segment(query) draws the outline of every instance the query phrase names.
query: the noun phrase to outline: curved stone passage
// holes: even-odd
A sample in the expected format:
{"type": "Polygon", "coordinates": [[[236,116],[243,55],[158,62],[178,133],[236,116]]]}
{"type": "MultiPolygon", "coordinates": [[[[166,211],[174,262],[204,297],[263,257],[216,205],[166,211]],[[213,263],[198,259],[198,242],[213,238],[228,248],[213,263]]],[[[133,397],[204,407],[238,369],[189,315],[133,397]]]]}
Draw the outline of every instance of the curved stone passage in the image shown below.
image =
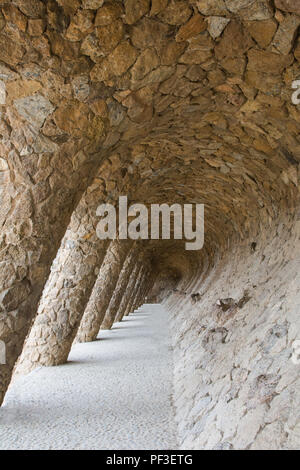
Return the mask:
{"type": "Polygon", "coordinates": [[[175,430],[171,405],[172,358],[167,331],[167,314],[159,305],[146,305],[108,331],[101,331],[101,341],[83,344],[77,344],[73,347],[68,365],[37,369],[29,375],[19,378],[9,389],[3,406],[0,411],[0,449],[169,449],[176,448],[175,430]]]}
{"type": "Polygon", "coordinates": [[[42,365],[57,365],[66,361],[74,339],[95,340],[99,328],[109,328],[113,319],[124,319],[148,298],[168,308],[174,348],[174,397],[179,448],[296,449],[300,444],[300,384],[297,345],[300,340],[300,151],[298,90],[294,88],[300,78],[300,0],[41,0],[14,0],[0,3],[0,341],[5,350],[0,359],[0,407],[17,363],[20,374],[42,365]],[[127,195],[129,204],[205,204],[205,239],[202,251],[187,251],[181,240],[150,240],[143,242],[128,280],[123,265],[132,246],[125,240],[107,245],[97,238],[98,203],[115,204],[121,195],[127,195]]]}

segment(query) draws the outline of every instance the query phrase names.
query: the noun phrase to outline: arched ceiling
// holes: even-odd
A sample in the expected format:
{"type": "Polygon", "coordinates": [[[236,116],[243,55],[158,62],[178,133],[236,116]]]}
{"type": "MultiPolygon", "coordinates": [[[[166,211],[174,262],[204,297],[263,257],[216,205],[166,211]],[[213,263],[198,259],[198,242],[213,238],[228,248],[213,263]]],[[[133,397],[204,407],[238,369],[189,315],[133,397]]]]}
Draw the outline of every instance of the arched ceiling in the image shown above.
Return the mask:
{"type": "MultiPolygon", "coordinates": [[[[9,120],[18,149],[22,147],[22,134],[33,128],[43,138],[33,144],[33,152],[25,152],[23,158],[30,172],[32,159],[40,146],[51,155],[53,145],[68,145],[71,137],[73,148],[80,142],[80,147],[95,163],[89,174],[90,181],[94,178],[101,161],[110,161],[117,179],[126,177],[129,201],[147,203],[206,203],[206,251],[213,258],[218,247],[222,250],[228,246],[228,241],[246,237],[271,224],[282,210],[292,211],[298,196],[300,150],[299,133],[300,109],[291,102],[292,82],[300,76],[299,7],[287,0],[266,1],[242,0],[179,1],[175,0],[132,0],[118,1],[86,0],[30,1],[16,0],[2,7],[1,21],[0,74],[5,78],[9,120]]],[[[167,260],[166,252],[182,251],[182,243],[153,243],[148,244],[154,257],[167,260]]],[[[178,253],[169,259],[173,266],[178,253]]]]}

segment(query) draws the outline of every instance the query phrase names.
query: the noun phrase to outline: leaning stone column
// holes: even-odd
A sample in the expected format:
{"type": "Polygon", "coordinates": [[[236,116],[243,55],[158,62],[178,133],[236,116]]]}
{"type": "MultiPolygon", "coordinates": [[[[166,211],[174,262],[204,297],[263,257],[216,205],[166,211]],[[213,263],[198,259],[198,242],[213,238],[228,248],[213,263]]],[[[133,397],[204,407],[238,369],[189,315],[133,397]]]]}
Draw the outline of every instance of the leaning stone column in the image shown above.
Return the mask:
{"type": "Polygon", "coordinates": [[[137,300],[136,304],[134,308],[137,309],[142,305],[144,304],[145,298],[150,289],[153,282],[153,277],[152,279],[150,268],[145,274],[144,278],[142,282],[142,288],[137,300]]]}
{"type": "Polygon", "coordinates": [[[118,310],[122,299],[125,293],[126,288],[135,263],[136,258],[139,254],[140,248],[138,245],[134,245],[128,254],[124,263],[122,270],[112,297],[108,308],[101,326],[101,329],[110,329],[115,321],[118,310]]]}
{"type": "Polygon", "coordinates": [[[132,308],[138,292],[139,292],[140,287],[140,283],[141,279],[143,276],[145,271],[145,267],[143,263],[142,266],[141,266],[137,276],[136,279],[133,291],[132,290],[132,295],[130,298],[125,311],[124,316],[128,316],[132,311],[132,308]]]}
{"type": "Polygon", "coordinates": [[[77,342],[87,342],[94,341],[97,337],[101,325],[113,294],[126,256],[132,244],[132,240],[113,240],[110,244],[95,284],[92,293],[81,322],[76,339],[77,342]]]}
{"type": "Polygon", "coordinates": [[[137,282],[137,289],[134,296],[132,300],[132,305],[131,303],[130,312],[126,314],[128,315],[130,313],[135,311],[139,306],[139,300],[141,296],[142,290],[143,289],[146,276],[146,268],[144,267],[137,282]]]}
{"type": "Polygon", "coordinates": [[[145,266],[139,282],[138,289],[132,305],[132,311],[136,310],[141,306],[143,302],[144,294],[148,280],[150,270],[149,267],[145,266]]]}
{"type": "Polygon", "coordinates": [[[142,290],[140,296],[138,300],[138,304],[140,304],[135,308],[138,308],[145,303],[145,298],[151,287],[152,283],[153,282],[150,267],[146,274],[144,281],[142,290]]]}
{"type": "Polygon", "coordinates": [[[105,186],[101,185],[101,181],[97,177],[93,184],[89,187],[72,216],[71,222],[62,242],[60,249],[51,269],[51,274],[46,284],[35,321],[28,337],[17,367],[17,373],[27,373],[35,368],[38,364],[49,366],[61,364],[66,362],[75,336],[98,273],[106,252],[108,242],[99,239],[96,234],[95,229],[97,221],[96,210],[99,204],[103,202],[105,186]]]}
{"type": "MultiPolygon", "coordinates": [[[[99,157],[98,151],[102,132],[99,126],[98,138],[91,134],[86,135],[86,129],[92,131],[93,123],[88,120],[93,117],[88,108],[75,104],[76,112],[66,130],[60,127],[67,123],[66,114],[70,115],[72,111],[71,105],[65,115],[66,105],[51,89],[51,102],[47,97],[47,88],[36,81],[26,80],[26,88],[17,70],[17,62],[11,68],[1,65],[2,74],[8,81],[6,88],[7,107],[2,106],[0,121],[1,147],[0,170],[0,195],[1,199],[0,222],[1,231],[0,238],[0,340],[5,344],[6,354],[6,364],[0,364],[0,406],[9,384],[15,363],[22,350],[24,342],[36,313],[39,300],[61,241],[69,223],[72,212],[90,181],[90,176],[98,165],[99,157]],[[35,86],[44,91],[35,93],[31,86],[35,86]],[[15,87],[7,86],[11,79],[15,83],[15,87]],[[73,133],[73,124],[78,134],[73,133]]],[[[25,50],[17,44],[13,44],[12,50],[25,50]]],[[[46,68],[42,68],[41,76],[47,77],[46,68]]],[[[1,99],[3,103],[5,91],[1,99]]],[[[22,43],[27,44],[25,38],[22,43]]]]}
{"type": "Polygon", "coordinates": [[[131,274],[122,299],[116,315],[116,322],[121,322],[125,312],[128,304],[132,296],[135,289],[135,285],[137,277],[141,267],[141,263],[139,260],[135,265],[133,270],[131,274]]]}

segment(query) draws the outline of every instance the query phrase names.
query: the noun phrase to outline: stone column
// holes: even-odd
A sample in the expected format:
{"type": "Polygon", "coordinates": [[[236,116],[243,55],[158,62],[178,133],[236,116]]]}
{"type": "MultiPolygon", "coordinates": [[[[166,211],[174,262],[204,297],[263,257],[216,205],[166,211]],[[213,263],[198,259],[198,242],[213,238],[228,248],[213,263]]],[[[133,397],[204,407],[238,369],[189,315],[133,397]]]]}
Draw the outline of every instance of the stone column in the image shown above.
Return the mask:
{"type": "Polygon", "coordinates": [[[150,269],[149,269],[145,275],[144,280],[142,284],[142,287],[141,292],[137,300],[137,302],[135,308],[136,309],[143,305],[145,301],[145,297],[146,297],[148,293],[151,288],[153,281],[153,277],[152,277],[150,269]]]}
{"type": "Polygon", "coordinates": [[[145,287],[144,282],[145,284],[146,274],[147,268],[144,266],[140,276],[140,278],[137,282],[137,290],[133,299],[131,307],[131,312],[133,312],[140,307],[140,299],[142,295],[143,288],[145,287]]]}
{"type": "Polygon", "coordinates": [[[133,270],[130,276],[129,281],[126,288],[122,299],[116,315],[116,322],[121,322],[125,312],[128,304],[135,290],[135,285],[138,274],[141,267],[141,263],[139,260],[135,265],[133,270]]]}
{"type": "Polygon", "coordinates": [[[138,309],[143,303],[145,293],[149,279],[150,269],[148,266],[144,266],[144,270],[142,274],[140,279],[137,293],[132,305],[132,311],[134,311],[138,309]]]}
{"type": "Polygon", "coordinates": [[[22,350],[24,342],[36,313],[39,300],[61,241],[69,223],[72,212],[90,181],[90,175],[95,171],[99,156],[96,151],[101,138],[101,130],[96,141],[80,133],[79,120],[82,126],[90,124],[83,108],[78,109],[74,121],[78,129],[77,135],[73,136],[72,130],[61,130],[58,116],[64,105],[56,101],[54,90],[51,103],[45,96],[48,90],[43,88],[43,96],[40,92],[26,97],[32,83],[23,89],[19,75],[2,65],[2,72],[7,69],[6,77],[12,75],[18,86],[14,89],[7,86],[7,101],[15,104],[2,108],[0,123],[1,142],[0,181],[1,208],[0,213],[0,339],[6,346],[6,364],[0,364],[0,406],[10,381],[14,365],[22,350]],[[14,93],[21,92],[22,98],[17,98],[14,93]],[[51,132],[46,123],[51,123],[51,132]]]}
{"type": "Polygon", "coordinates": [[[37,316],[26,342],[17,367],[17,373],[26,373],[35,368],[37,364],[49,366],[61,364],[66,362],[75,336],[107,249],[108,242],[99,239],[96,234],[95,229],[97,222],[96,210],[99,204],[103,202],[105,188],[97,178],[86,192],[72,216],[71,222],[65,235],[60,248],[51,269],[51,274],[46,284],[40,303],[37,316]]]}
{"type": "Polygon", "coordinates": [[[132,244],[132,240],[113,240],[110,244],[96,281],[89,301],[84,314],[77,334],[76,341],[79,342],[87,342],[94,341],[97,337],[98,333],[116,286],[126,256],[132,244]]]}
{"type": "Polygon", "coordinates": [[[128,316],[133,311],[132,309],[134,305],[134,302],[139,291],[140,287],[140,282],[143,275],[145,271],[145,267],[144,264],[142,264],[137,275],[132,293],[132,295],[130,298],[125,311],[124,316],[128,316]]]}
{"type": "Polygon", "coordinates": [[[128,254],[124,263],[122,270],[112,297],[108,308],[101,326],[101,329],[110,329],[112,326],[116,318],[116,315],[120,306],[121,301],[124,296],[135,262],[136,258],[139,254],[140,248],[138,245],[134,245],[128,254]]]}

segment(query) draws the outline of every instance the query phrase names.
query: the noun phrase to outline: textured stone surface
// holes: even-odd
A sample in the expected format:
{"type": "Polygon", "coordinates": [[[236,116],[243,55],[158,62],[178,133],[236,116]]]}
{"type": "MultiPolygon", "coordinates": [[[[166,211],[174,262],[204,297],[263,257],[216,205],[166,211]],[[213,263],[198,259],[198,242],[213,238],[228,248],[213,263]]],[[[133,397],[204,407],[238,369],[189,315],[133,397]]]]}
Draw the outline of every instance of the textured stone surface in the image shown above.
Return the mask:
{"type": "Polygon", "coordinates": [[[233,13],[238,13],[241,18],[252,21],[257,20],[261,21],[273,17],[273,9],[270,1],[260,0],[255,0],[251,1],[245,0],[236,0],[238,1],[225,0],[226,6],[229,11],[233,13]]]}
{"type": "Polygon", "coordinates": [[[139,293],[142,281],[144,276],[145,270],[144,264],[140,264],[137,269],[136,276],[133,281],[133,288],[130,294],[131,294],[127,303],[126,308],[123,314],[123,316],[127,316],[134,311],[136,304],[136,299],[139,293]]]}
{"type": "Polygon", "coordinates": [[[81,321],[76,337],[76,342],[85,342],[94,341],[98,334],[101,325],[105,316],[106,311],[109,306],[110,301],[117,284],[120,273],[127,254],[132,244],[132,240],[115,240],[110,243],[108,248],[88,303],[81,321]]]}
{"type": "Polygon", "coordinates": [[[253,39],[257,42],[260,47],[264,48],[270,45],[278,26],[276,20],[272,19],[261,21],[252,21],[247,22],[247,27],[253,39]]]}
{"type": "Polygon", "coordinates": [[[196,14],[184,25],[180,28],[176,36],[176,41],[180,42],[181,41],[185,41],[191,38],[196,36],[200,33],[206,30],[208,24],[204,21],[204,17],[202,15],[196,14]]]}
{"type": "Polygon", "coordinates": [[[137,286],[137,279],[139,272],[141,268],[141,264],[140,262],[136,262],[135,266],[133,268],[129,278],[125,293],[124,294],[121,301],[116,314],[116,321],[118,322],[122,321],[122,320],[124,316],[126,312],[127,314],[127,307],[130,308],[132,304],[131,301],[136,292],[137,286]]]}
{"type": "Polygon", "coordinates": [[[141,53],[131,70],[131,76],[134,81],[141,80],[153,70],[159,66],[159,59],[154,49],[147,49],[141,53]]]}
{"type": "Polygon", "coordinates": [[[167,4],[168,4],[168,0],[152,0],[151,3],[151,8],[150,15],[152,16],[156,15],[166,8],[167,4]]]}
{"type": "Polygon", "coordinates": [[[173,345],[175,349],[175,403],[180,445],[184,449],[220,449],[226,445],[233,449],[297,449],[299,445],[299,435],[298,431],[299,415],[296,411],[299,401],[299,367],[291,361],[292,344],[300,329],[297,307],[299,276],[298,272],[299,258],[295,259],[294,254],[299,248],[299,222],[290,234],[293,218],[286,219],[276,237],[273,231],[260,236],[258,246],[252,254],[246,243],[233,253],[229,251],[208,276],[204,275],[192,287],[180,282],[175,289],[169,287],[169,296],[165,302],[173,317],[173,345]],[[194,307],[191,302],[191,292],[198,292],[199,298],[194,307]],[[284,254],[280,254],[277,243],[281,244],[284,239],[286,245],[284,254]],[[222,303],[228,307],[221,309],[216,300],[221,294],[224,298],[222,303]],[[226,282],[231,279],[230,287],[226,282]]]}
{"type": "MultiPolygon", "coordinates": [[[[176,346],[177,362],[175,374],[182,368],[187,390],[175,391],[183,399],[177,403],[181,444],[189,447],[226,448],[272,446],[268,431],[278,447],[294,447],[299,434],[296,413],[275,416],[274,394],[284,403],[289,392],[293,410],[297,408],[294,387],[295,368],[286,366],[285,346],[298,337],[298,323],[293,312],[298,293],[293,283],[297,269],[289,259],[299,250],[296,241],[291,248],[299,217],[299,110],[292,102],[292,83],[299,78],[299,49],[297,3],[278,1],[274,10],[272,2],[216,0],[191,2],[157,0],[152,2],[127,3],[128,23],[125,2],[63,0],[45,2],[20,0],[0,5],[0,74],[2,97],[0,124],[0,192],[1,196],[0,219],[0,336],[7,346],[8,363],[0,366],[1,402],[36,312],[51,266],[68,226],[79,236],[85,222],[69,226],[70,219],[83,194],[88,194],[96,177],[105,191],[105,201],[114,201],[122,189],[132,202],[206,203],[205,248],[199,253],[188,253],[180,241],[149,241],[145,247],[163,300],[175,288],[173,299],[182,299],[172,314],[180,313],[173,331],[181,331],[176,346]],[[287,302],[277,319],[278,295],[285,296],[287,302]],[[257,336],[261,318],[266,318],[265,337],[257,336]],[[216,388],[205,391],[210,384],[208,374],[214,374],[216,388]],[[232,292],[227,280],[239,282],[239,290],[232,292]],[[268,350],[280,352],[275,367],[268,350]],[[207,279],[207,292],[202,291],[201,277],[207,279]],[[245,387],[235,398],[240,381],[245,387]],[[186,367],[196,362],[200,369],[186,367]],[[256,361],[258,349],[263,359],[256,361]],[[237,323],[231,331],[230,321],[237,323]]],[[[144,291],[136,272],[129,281],[118,312],[122,317],[143,300],[144,291]]],[[[61,330],[53,318],[56,331],[66,331],[69,324],[65,306],[57,299],[61,330]]],[[[113,295],[113,287],[103,294],[103,306],[113,295]]],[[[115,262],[115,285],[122,265],[115,262]]],[[[67,300],[75,307],[77,295],[67,300]]],[[[54,305],[55,288],[49,295],[54,305]]],[[[74,272],[85,270],[80,264],[74,272]]]]}
{"type": "Polygon", "coordinates": [[[122,4],[119,2],[115,2],[104,5],[103,7],[98,9],[97,12],[95,20],[95,26],[103,26],[108,25],[112,23],[118,18],[122,15],[123,11],[122,4]]]}
{"type": "Polygon", "coordinates": [[[187,21],[191,15],[192,11],[189,6],[185,1],[170,0],[168,6],[159,14],[159,18],[163,21],[172,25],[181,25],[187,21]]]}
{"type": "Polygon", "coordinates": [[[298,5],[298,2],[293,0],[275,0],[275,6],[280,9],[284,11],[300,14],[300,5],[298,5]]]}
{"type": "Polygon", "coordinates": [[[75,336],[88,301],[107,248],[108,243],[100,240],[93,232],[96,221],[96,209],[103,195],[103,189],[96,183],[93,188],[94,204],[90,204],[91,200],[91,192],[84,195],[79,206],[73,215],[71,223],[67,231],[55,260],[39,306],[37,316],[18,363],[17,373],[26,373],[40,365],[57,365],[66,362],[75,336]],[[82,214],[86,215],[81,223],[82,214]]]}
{"type": "Polygon", "coordinates": [[[216,16],[212,16],[208,18],[208,22],[209,26],[208,25],[208,30],[213,39],[215,39],[220,36],[227,25],[230,21],[230,19],[225,18],[216,16]]]}
{"type": "Polygon", "coordinates": [[[125,11],[125,22],[129,24],[133,24],[135,23],[143,16],[149,11],[150,5],[150,0],[126,0],[124,1],[125,11]]]}
{"type": "Polygon", "coordinates": [[[284,20],[280,24],[273,40],[273,44],[282,54],[286,54],[290,53],[297,35],[297,31],[300,24],[300,18],[291,14],[290,16],[286,16],[284,20]]]}
{"type": "Polygon", "coordinates": [[[104,2],[104,0],[82,0],[82,7],[85,9],[93,9],[95,10],[103,6],[104,2]]]}
{"type": "Polygon", "coordinates": [[[226,15],[228,12],[224,0],[197,0],[196,5],[197,3],[198,10],[205,15],[226,15]]]}
{"type": "Polygon", "coordinates": [[[136,258],[140,253],[140,247],[135,245],[131,249],[127,255],[121,271],[119,277],[119,278],[112,296],[108,307],[105,313],[105,316],[101,325],[101,329],[110,329],[115,321],[122,299],[125,295],[129,280],[132,274],[136,258]]]}
{"type": "Polygon", "coordinates": [[[6,87],[5,82],[1,81],[0,82],[0,104],[3,105],[6,103],[6,87]]]}
{"type": "Polygon", "coordinates": [[[94,67],[91,73],[91,77],[93,81],[106,81],[116,76],[119,76],[123,74],[132,66],[135,61],[137,57],[137,51],[132,47],[128,41],[124,41],[105,59],[99,65],[94,67]]]}
{"type": "Polygon", "coordinates": [[[32,124],[34,127],[41,128],[49,114],[53,112],[54,108],[50,101],[45,98],[40,94],[36,94],[31,96],[26,97],[15,100],[14,104],[19,114],[32,124]]]}

